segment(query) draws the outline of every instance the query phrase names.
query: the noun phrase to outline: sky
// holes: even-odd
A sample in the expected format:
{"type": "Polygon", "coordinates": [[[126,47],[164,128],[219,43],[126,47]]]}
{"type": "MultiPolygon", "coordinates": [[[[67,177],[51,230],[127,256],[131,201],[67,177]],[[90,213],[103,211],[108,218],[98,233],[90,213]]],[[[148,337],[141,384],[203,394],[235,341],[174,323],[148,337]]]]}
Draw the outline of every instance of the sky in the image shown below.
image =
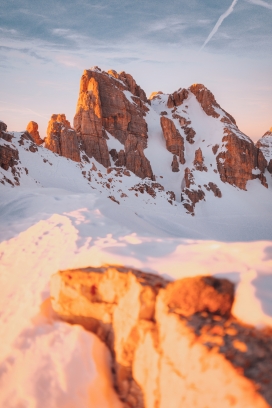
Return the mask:
{"type": "Polygon", "coordinates": [[[38,123],[41,137],[45,137],[47,124],[53,113],[65,113],[72,125],[79,91],[79,83],[83,70],[96,65],[105,70],[125,71],[133,75],[139,85],[149,94],[154,91],[173,92],[181,87],[186,88],[195,83],[202,83],[211,90],[220,106],[234,116],[240,129],[256,142],[272,125],[272,0],[172,0],[168,2],[160,0],[106,0],[102,1],[82,0],[0,0],[0,120],[6,122],[10,131],[23,131],[31,119],[38,123]]]}

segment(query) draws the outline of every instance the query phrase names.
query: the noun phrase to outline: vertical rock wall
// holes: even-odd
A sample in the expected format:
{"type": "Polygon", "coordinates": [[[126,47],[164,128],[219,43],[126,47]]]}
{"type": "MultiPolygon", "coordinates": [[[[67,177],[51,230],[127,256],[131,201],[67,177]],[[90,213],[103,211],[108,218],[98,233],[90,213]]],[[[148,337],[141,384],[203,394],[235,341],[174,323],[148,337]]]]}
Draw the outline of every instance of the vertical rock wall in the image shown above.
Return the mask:
{"type": "Polygon", "coordinates": [[[53,152],[77,162],[80,162],[80,153],[78,139],[75,130],[71,128],[71,126],[69,122],[64,114],[53,114],[48,124],[47,132],[47,136],[45,139],[45,147],[53,152]]]}
{"type": "Polygon", "coordinates": [[[184,139],[176,128],[174,122],[170,119],[169,119],[164,116],[160,117],[160,121],[164,137],[166,141],[166,146],[168,151],[169,151],[178,157],[179,157],[179,162],[182,164],[186,163],[185,162],[184,151],[184,139]]]}
{"type": "Polygon", "coordinates": [[[140,177],[153,177],[152,169],[148,160],[144,154],[144,150],[147,146],[147,125],[144,118],[146,108],[144,104],[147,100],[145,94],[130,75],[123,72],[119,74],[112,70],[106,73],[97,68],[90,70],[85,70],[80,83],[80,90],[76,112],[74,119],[74,127],[81,138],[86,152],[91,157],[93,156],[107,168],[110,164],[109,154],[106,140],[107,136],[105,131],[107,131],[119,140],[124,146],[124,154],[120,158],[126,167],[140,177]],[[134,95],[133,99],[124,93],[124,91],[134,95]]]}
{"type": "Polygon", "coordinates": [[[239,137],[229,128],[226,126],[222,142],[226,143],[226,150],[219,153],[216,157],[218,170],[222,181],[236,186],[246,191],[246,182],[253,179],[257,177],[252,173],[254,169],[259,169],[260,173],[259,177],[263,185],[267,187],[266,179],[263,173],[265,169],[265,159],[262,152],[258,149],[250,139],[246,137],[239,137]]]}
{"type": "Polygon", "coordinates": [[[40,136],[38,129],[38,124],[36,122],[32,121],[30,121],[27,126],[26,131],[30,134],[33,139],[33,140],[37,145],[41,145],[43,142],[43,141],[40,136]]]}

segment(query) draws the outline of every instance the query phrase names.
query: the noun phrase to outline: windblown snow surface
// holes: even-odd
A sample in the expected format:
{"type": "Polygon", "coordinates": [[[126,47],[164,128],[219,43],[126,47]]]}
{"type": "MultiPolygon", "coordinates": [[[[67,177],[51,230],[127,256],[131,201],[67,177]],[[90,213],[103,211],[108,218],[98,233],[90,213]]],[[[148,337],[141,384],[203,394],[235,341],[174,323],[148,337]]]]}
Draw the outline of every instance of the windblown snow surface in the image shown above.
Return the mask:
{"type": "MultiPolygon", "coordinates": [[[[272,325],[272,250],[271,175],[269,181],[269,189],[264,188],[257,179],[248,183],[246,192],[225,184],[219,185],[223,196],[220,200],[207,191],[206,200],[197,204],[195,217],[189,216],[180,202],[169,203],[165,192],[158,192],[155,199],[146,193],[137,193],[129,188],[142,181],[133,174],[127,175],[113,171],[108,174],[106,169],[94,160],[80,164],[59,156],[41,146],[33,153],[28,150],[28,140],[20,147],[18,143],[20,134],[15,133],[13,143],[20,153],[20,186],[0,185],[0,256],[1,264],[0,285],[1,289],[0,364],[0,406],[4,408],[88,408],[120,407],[120,403],[112,385],[109,352],[97,337],[78,326],[72,326],[56,320],[50,306],[49,280],[51,275],[61,269],[109,264],[120,264],[163,275],[175,279],[187,276],[212,274],[221,277],[226,277],[236,283],[236,298],[233,313],[245,322],[259,326],[272,325]],[[111,200],[110,195],[120,203],[111,200]]],[[[173,191],[181,182],[179,173],[170,173],[172,156],[166,149],[162,135],[154,116],[156,112],[151,109],[148,114],[149,128],[149,146],[146,154],[151,163],[158,181],[169,186],[168,177],[172,176],[173,191]]],[[[0,170],[0,175],[12,178],[11,171],[0,170]]],[[[112,146],[118,148],[117,140],[111,140],[112,146]]]]}

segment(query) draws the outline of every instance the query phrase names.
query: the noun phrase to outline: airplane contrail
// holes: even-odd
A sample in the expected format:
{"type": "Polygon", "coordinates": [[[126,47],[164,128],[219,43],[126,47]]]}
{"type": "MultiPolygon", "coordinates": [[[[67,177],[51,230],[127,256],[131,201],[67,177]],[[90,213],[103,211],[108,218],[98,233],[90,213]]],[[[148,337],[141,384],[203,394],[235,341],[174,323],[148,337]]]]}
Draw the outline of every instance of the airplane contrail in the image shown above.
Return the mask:
{"type": "Polygon", "coordinates": [[[213,29],[205,41],[201,48],[202,49],[204,48],[214,35],[217,31],[220,26],[226,17],[230,14],[231,14],[234,8],[234,7],[238,1],[239,0],[233,0],[232,4],[230,6],[227,11],[220,16],[218,20],[213,29]]]}

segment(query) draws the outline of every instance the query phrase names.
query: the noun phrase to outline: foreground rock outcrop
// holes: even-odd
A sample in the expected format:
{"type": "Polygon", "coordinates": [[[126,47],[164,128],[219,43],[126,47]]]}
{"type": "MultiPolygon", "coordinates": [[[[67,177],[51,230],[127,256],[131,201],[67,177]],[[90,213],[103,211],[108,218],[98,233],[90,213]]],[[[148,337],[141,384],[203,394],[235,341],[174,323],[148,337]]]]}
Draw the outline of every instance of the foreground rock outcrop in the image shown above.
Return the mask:
{"type": "Polygon", "coordinates": [[[113,360],[112,370],[116,388],[125,407],[165,408],[174,407],[191,407],[198,408],[211,407],[268,408],[272,403],[272,379],[270,373],[270,363],[272,355],[272,333],[257,330],[241,323],[231,316],[231,309],[234,297],[234,285],[227,280],[210,277],[198,277],[170,282],[159,276],[121,267],[111,266],[60,271],[51,278],[51,299],[53,308],[59,317],[71,323],[80,324],[97,334],[109,347],[113,360]]]}

